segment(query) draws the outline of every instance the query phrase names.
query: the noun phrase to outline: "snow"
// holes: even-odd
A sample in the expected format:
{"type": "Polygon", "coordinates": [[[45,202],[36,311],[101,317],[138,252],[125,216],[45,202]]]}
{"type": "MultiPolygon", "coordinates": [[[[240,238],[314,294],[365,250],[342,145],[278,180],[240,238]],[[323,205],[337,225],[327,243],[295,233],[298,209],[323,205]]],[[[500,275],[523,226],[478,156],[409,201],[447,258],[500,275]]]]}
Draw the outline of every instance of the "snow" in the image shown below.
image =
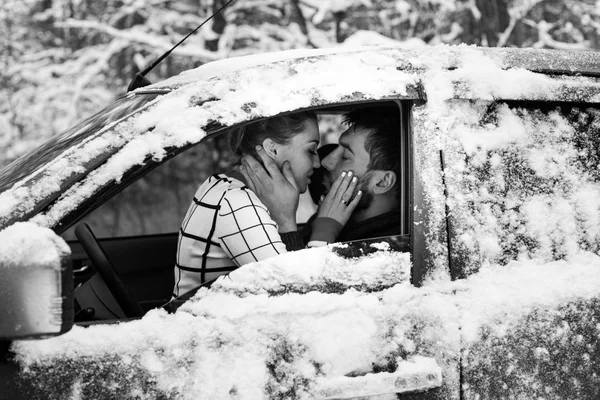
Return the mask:
{"type": "MultiPolygon", "coordinates": [[[[143,319],[115,325],[98,325],[85,328],[76,327],[65,335],[47,340],[16,342],[13,347],[26,373],[44,387],[54,379],[73,383],[73,387],[90,398],[118,393],[123,397],[167,395],[179,398],[231,398],[233,393],[242,398],[269,398],[286,395],[297,399],[325,397],[340,390],[357,395],[390,384],[389,373],[406,383],[426,383],[450,392],[456,388],[458,376],[457,361],[461,346],[468,350],[473,365],[481,365],[493,356],[477,348],[489,342],[490,334],[497,338],[508,337],[520,329],[528,329],[522,322],[528,318],[533,335],[554,328],[547,319],[530,314],[535,309],[562,316],[565,305],[597,298],[600,291],[600,256],[583,252],[567,260],[543,263],[534,260],[513,262],[505,266],[493,266],[465,280],[432,282],[421,288],[412,287],[406,280],[375,290],[367,285],[340,285],[332,292],[305,291],[317,286],[330,268],[337,270],[351,269],[355,261],[336,256],[330,249],[310,249],[295,260],[312,269],[305,275],[288,266],[290,259],[285,255],[241,268],[231,281],[222,277],[214,290],[205,290],[173,314],[158,310],[151,311],[143,319]],[[280,291],[265,275],[287,279],[289,288],[295,282],[305,289],[280,291]],[[247,281],[250,291],[243,292],[238,284],[247,281]]],[[[372,254],[372,276],[400,265],[390,265],[386,259],[404,256],[387,250],[372,254]]],[[[519,369],[520,354],[514,354],[514,372],[535,378],[535,372],[519,369]]],[[[576,339],[584,348],[591,338],[577,335],[576,339]]],[[[478,373],[468,365],[463,371],[467,376],[478,373]]],[[[544,349],[534,349],[543,361],[544,349]]],[[[577,351],[569,357],[584,356],[577,351]]]]}
{"type": "MultiPolygon", "coordinates": [[[[171,146],[179,147],[200,141],[205,135],[205,126],[212,121],[225,125],[233,125],[255,117],[275,115],[282,112],[351,99],[382,99],[391,96],[416,96],[415,88],[423,81],[428,104],[427,113],[430,118],[448,119],[447,101],[454,98],[493,100],[499,98],[540,100],[572,96],[594,98],[600,91],[600,85],[577,78],[554,79],[519,68],[505,69],[506,60],[520,65],[526,63],[511,52],[504,50],[498,54],[481,51],[473,46],[439,46],[407,51],[398,46],[378,47],[366,46],[361,48],[302,50],[235,58],[208,64],[146,89],[174,86],[180,88],[149,103],[138,113],[115,126],[108,126],[81,145],[87,148],[70,150],[61,156],[59,171],[41,170],[0,194],[0,221],[12,221],[20,215],[27,215],[39,201],[51,197],[72,174],[85,168],[86,162],[99,155],[115,153],[107,164],[96,170],[84,181],[68,189],[48,213],[38,215],[34,222],[46,226],[53,226],[82,201],[112,181],[119,181],[126,171],[142,163],[147,156],[160,161],[164,156],[163,148],[171,146]],[[450,71],[446,67],[458,67],[450,71]],[[194,105],[204,102],[200,108],[194,105]],[[35,177],[35,184],[29,181],[35,177]]],[[[541,52],[539,65],[550,62],[546,53],[541,52]]],[[[587,54],[582,59],[594,61],[587,54]]],[[[559,68],[563,60],[555,62],[559,68]]]]}
{"type": "Polygon", "coordinates": [[[457,237],[457,249],[464,252],[468,270],[475,271],[482,265],[508,262],[514,259],[530,258],[550,261],[570,256],[582,250],[597,252],[600,241],[597,227],[600,223],[600,188],[595,177],[597,167],[581,161],[582,154],[587,154],[596,146],[589,136],[594,134],[592,129],[575,130],[578,119],[593,121],[598,117],[594,110],[578,109],[564,111],[529,109],[482,101],[471,103],[459,100],[447,103],[447,108],[438,111],[443,115],[461,114],[461,120],[445,118],[450,124],[437,127],[444,132],[445,143],[437,144],[444,149],[446,182],[449,198],[448,203],[453,215],[453,228],[457,237]]]}
{"type": "Polygon", "coordinates": [[[261,262],[248,264],[228,275],[227,279],[222,279],[216,282],[211,288],[211,293],[217,291],[242,295],[267,293],[271,294],[292,292],[297,293],[305,293],[316,290],[323,292],[328,292],[351,287],[361,288],[361,290],[376,290],[410,280],[410,258],[408,253],[390,252],[388,243],[381,243],[373,247],[379,249],[375,254],[347,260],[343,263],[339,263],[339,256],[330,250],[340,246],[331,246],[320,249],[308,249],[286,254],[274,259],[268,259],[261,262]]]}
{"type": "Polygon", "coordinates": [[[51,268],[57,270],[62,268],[61,262],[63,258],[70,254],[70,249],[66,242],[58,236],[50,229],[28,222],[16,223],[0,231],[0,241],[3,245],[0,254],[0,268],[23,268],[40,269],[51,268]]]}
{"type": "Polygon", "coordinates": [[[339,377],[334,379],[326,380],[318,386],[320,387],[320,395],[325,399],[333,399],[348,398],[346,394],[351,394],[352,397],[367,396],[376,396],[394,393],[400,393],[416,391],[423,391],[439,387],[442,382],[441,368],[437,365],[433,359],[425,357],[416,356],[409,361],[402,360],[398,362],[398,366],[395,373],[384,372],[376,374],[367,374],[361,377],[339,377]]]}
{"type": "Polygon", "coordinates": [[[347,38],[340,46],[343,47],[351,47],[372,46],[374,45],[381,46],[385,45],[390,46],[396,46],[400,48],[409,49],[421,48],[426,46],[426,44],[422,39],[416,38],[412,38],[402,41],[398,41],[370,30],[358,30],[347,38]]]}
{"type": "MultiPolygon", "coordinates": [[[[142,162],[147,155],[159,160],[165,155],[162,149],[171,146],[179,147],[200,141],[205,135],[203,128],[211,119],[225,125],[243,122],[249,118],[264,115],[273,115],[298,108],[308,107],[315,102],[330,102],[358,91],[368,98],[379,98],[389,93],[391,85],[398,88],[391,91],[406,96],[406,86],[416,82],[416,78],[407,74],[397,73],[392,54],[379,55],[365,54],[358,57],[353,55],[334,57],[315,64],[309,59],[300,59],[290,67],[286,64],[265,65],[234,72],[216,81],[211,80],[192,83],[149,104],[146,111],[134,116],[108,132],[92,139],[86,145],[91,146],[99,140],[106,140],[105,152],[114,147],[122,147],[121,151],[110,158],[107,164],[96,170],[83,182],[64,192],[61,198],[47,214],[40,214],[33,219],[40,225],[53,226],[79,203],[112,180],[118,181],[125,171],[142,162]],[[365,81],[351,88],[335,84],[337,80],[351,81],[356,74],[373,75],[376,83],[365,81]],[[200,98],[217,100],[205,103],[202,107],[195,107],[194,103],[200,98]],[[269,101],[275,97],[279,98],[282,91],[290,94],[277,102],[269,101]],[[267,85],[261,77],[269,74],[271,84],[267,85]],[[316,77],[310,81],[305,80],[306,75],[316,77]],[[247,104],[256,104],[250,111],[247,104]],[[291,70],[297,71],[290,77],[291,70]],[[155,127],[148,133],[149,126],[155,127]]],[[[96,153],[89,153],[83,158],[76,153],[65,154],[69,166],[46,179],[53,184],[39,184],[35,186],[36,192],[31,192],[15,201],[19,184],[0,195],[0,200],[6,204],[19,203],[18,209],[22,214],[32,207],[35,201],[47,195],[57,183],[69,176],[72,169],[79,168],[96,153]]],[[[0,218],[6,219],[14,209],[6,208],[0,218]]]]}
{"type": "MultiPolygon", "coordinates": [[[[176,87],[182,84],[186,84],[190,82],[207,79],[227,73],[238,71],[268,63],[279,62],[306,57],[312,57],[322,55],[337,54],[341,52],[355,52],[359,51],[361,46],[350,46],[346,49],[338,47],[330,47],[318,49],[298,49],[279,51],[274,51],[222,59],[207,63],[197,68],[185,71],[174,77],[169,78],[146,87],[141,90],[176,87]]],[[[400,46],[400,43],[395,43],[396,47],[400,46]]]]}
{"type": "MultiPolygon", "coordinates": [[[[143,319],[113,326],[76,327],[70,332],[55,340],[16,343],[15,349],[30,373],[36,374],[37,368],[51,365],[59,359],[70,359],[77,363],[91,361],[96,367],[127,368],[130,372],[110,376],[112,386],[126,397],[137,390],[145,391],[150,388],[135,379],[130,386],[131,372],[143,376],[151,376],[159,393],[175,393],[182,398],[228,398],[233,390],[243,398],[267,398],[278,393],[296,393],[297,398],[310,398],[321,389],[318,383],[328,376],[343,376],[349,373],[363,375],[372,370],[372,362],[387,364],[384,358],[398,350],[388,336],[389,324],[394,324],[390,314],[383,308],[372,284],[378,275],[397,277],[385,283],[410,290],[408,255],[387,250],[371,253],[363,263],[368,264],[370,272],[363,281],[353,269],[359,260],[348,260],[335,254],[332,247],[306,250],[306,258],[312,262],[310,271],[298,279],[296,274],[286,275],[282,271],[296,271],[289,264],[290,258],[285,255],[241,268],[229,279],[221,279],[215,290],[203,291],[172,315],[160,310],[151,311],[143,319]],[[265,275],[281,277],[280,281],[287,281],[291,289],[284,292],[273,290],[272,282],[261,280],[265,275]],[[327,294],[314,291],[322,282],[322,276],[330,276],[333,291],[327,294]],[[256,290],[245,293],[225,283],[230,281],[246,282],[256,290]],[[398,263],[398,258],[405,259],[405,263],[398,263]],[[267,284],[259,289],[260,281],[267,284]]],[[[412,370],[400,361],[400,374],[406,378],[415,373],[434,374],[428,381],[439,379],[439,368],[434,360],[412,360],[417,370],[412,370]]],[[[82,365],[59,372],[68,381],[89,367],[82,365]]]]}
{"type": "Polygon", "coordinates": [[[65,268],[65,262],[70,253],[70,247],[50,229],[41,227],[29,222],[14,224],[0,231],[0,241],[2,248],[0,255],[0,273],[3,283],[0,289],[0,302],[5,306],[0,309],[0,337],[17,337],[21,338],[57,334],[62,331],[63,313],[63,301],[70,301],[70,297],[64,297],[67,291],[63,287],[62,273],[71,274],[71,270],[65,268]]]}

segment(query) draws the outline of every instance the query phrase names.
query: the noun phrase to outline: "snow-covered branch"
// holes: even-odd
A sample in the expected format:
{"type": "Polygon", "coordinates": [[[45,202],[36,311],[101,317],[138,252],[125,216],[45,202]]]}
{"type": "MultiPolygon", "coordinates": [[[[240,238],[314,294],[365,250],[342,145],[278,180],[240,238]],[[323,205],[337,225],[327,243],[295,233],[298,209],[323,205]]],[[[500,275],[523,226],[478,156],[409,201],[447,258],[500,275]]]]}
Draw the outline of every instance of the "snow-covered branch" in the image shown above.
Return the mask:
{"type": "MultiPolygon", "coordinates": [[[[109,25],[94,21],[88,21],[69,19],[61,23],[55,24],[59,27],[77,28],[94,30],[105,33],[116,38],[125,40],[131,43],[136,43],[144,45],[160,53],[170,50],[176,43],[172,43],[160,37],[151,34],[141,29],[135,28],[124,30],[117,29],[109,25]]],[[[197,46],[193,46],[182,44],[173,53],[181,56],[190,57],[202,62],[207,62],[216,60],[222,58],[221,54],[202,49],[197,46]]]]}
{"type": "Polygon", "coordinates": [[[523,22],[537,29],[538,33],[538,41],[533,44],[533,48],[542,48],[546,47],[563,50],[582,50],[589,49],[590,43],[586,40],[582,42],[574,43],[561,42],[554,39],[550,33],[550,30],[556,26],[544,20],[537,22],[529,20],[524,20],[523,22]]]}

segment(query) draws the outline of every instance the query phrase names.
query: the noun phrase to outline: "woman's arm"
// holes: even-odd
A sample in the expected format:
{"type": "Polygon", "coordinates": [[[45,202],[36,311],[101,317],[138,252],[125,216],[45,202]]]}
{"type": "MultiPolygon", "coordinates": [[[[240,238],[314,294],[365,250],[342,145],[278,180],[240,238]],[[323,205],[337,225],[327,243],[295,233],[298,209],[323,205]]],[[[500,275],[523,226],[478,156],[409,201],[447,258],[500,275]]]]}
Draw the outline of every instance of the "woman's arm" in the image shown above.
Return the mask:
{"type": "Polygon", "coordinates": [[[344,172],[336,179],[326,196],[322,196],[318,208],[316,217],[312,222],[312,229],[309,244],[310,247],[321,245],[334,242],[357,206],[362,196],[362,190],[358,190],[354,195],[358,180],[351,171],[349,173],[344,172]]]}

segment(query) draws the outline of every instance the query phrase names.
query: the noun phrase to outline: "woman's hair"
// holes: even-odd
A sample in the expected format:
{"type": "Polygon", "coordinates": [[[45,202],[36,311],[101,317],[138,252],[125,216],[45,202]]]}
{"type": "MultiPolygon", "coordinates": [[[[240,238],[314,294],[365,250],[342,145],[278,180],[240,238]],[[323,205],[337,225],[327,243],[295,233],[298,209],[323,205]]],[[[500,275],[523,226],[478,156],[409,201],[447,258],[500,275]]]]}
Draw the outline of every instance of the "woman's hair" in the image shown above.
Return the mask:
{"type": "Polygon", "coordinates": [[[235,155],[239,157],[243,154],[249,154],[257,157],[255,146],[262,143],[265,139],[269,138],[279,144],[286,144],[291,138],[304,129],[305,122],[309,119],[317,119],[316,113],[312,111],[305,111],[296,113],[284,115],[266,119],[236,128],[232,129],[228,135],[228,143],[231,150],[235,155]]]}

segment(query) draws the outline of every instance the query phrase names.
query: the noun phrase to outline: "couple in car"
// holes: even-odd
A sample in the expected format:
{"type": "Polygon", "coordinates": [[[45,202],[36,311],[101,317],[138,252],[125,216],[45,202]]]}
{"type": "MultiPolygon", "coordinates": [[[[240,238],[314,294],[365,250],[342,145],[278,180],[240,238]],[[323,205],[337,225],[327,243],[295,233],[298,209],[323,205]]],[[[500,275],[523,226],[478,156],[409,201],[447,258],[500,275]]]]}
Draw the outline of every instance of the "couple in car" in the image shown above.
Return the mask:
{"type": "Polygon", "coordinates": [[[339,145],[328,145],[318,149],[320,138],[316,113],[303,112],[271,118],[232,130],[229,134],[230,148],[241,158],[237,170],[224,174],[213,175],[198,189],[182,223],[179,236],[175,274],[174,297],[190,293],[204,283],[249,262],[259,261],[275,255],[308,247],[322,246],[329,243],[400,234],[400,113],[396,107],[368,107],[354,110],[345,115],[344,122],[348,128],[339,136],[339,145]],[[300,194],[308,190],[309,184],[318,203],[318,210],[302,230],[297,229],[296,216],[300,194]],[[311,182],[318,177],[322,182],[311,182]]]}

